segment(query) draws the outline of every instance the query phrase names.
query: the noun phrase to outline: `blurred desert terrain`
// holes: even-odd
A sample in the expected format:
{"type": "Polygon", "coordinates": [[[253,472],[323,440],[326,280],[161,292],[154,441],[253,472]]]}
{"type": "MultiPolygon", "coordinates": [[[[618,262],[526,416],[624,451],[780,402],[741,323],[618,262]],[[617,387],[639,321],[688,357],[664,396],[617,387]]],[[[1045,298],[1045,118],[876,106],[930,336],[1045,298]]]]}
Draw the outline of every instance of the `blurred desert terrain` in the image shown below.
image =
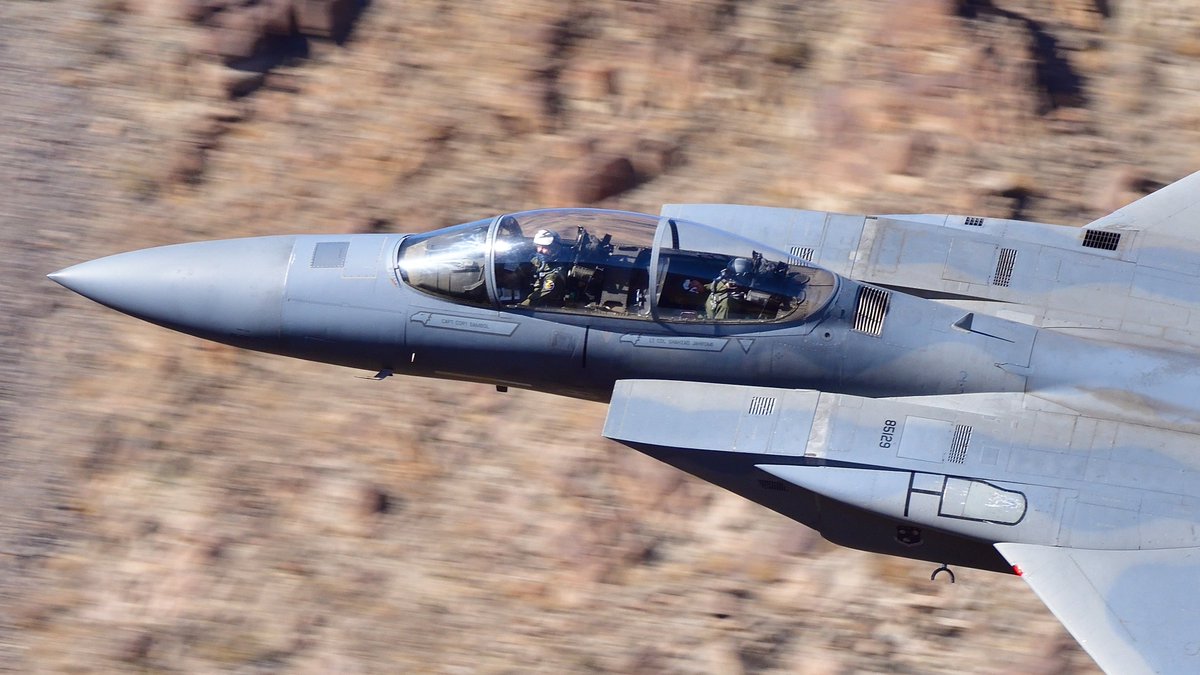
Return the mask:
{"type": "Polygon", "coordinates": [[[4,0],[0,5],[0,248],[6,279],[0,302],[0,668],[42,672],[567,673],[1096,672],[1094,666],[1019,578],[958,569],[958,584],[928,581],[933,566],[836,548],[795,523],[598,437],[605,406],[473,385],[395,378],[376,384],[356,372],[214,346],[118,315],[55,286],[43,274],[100,255],[171,242],[275,233],[419,231],[535,206],[589,204],[655,213],[663,202],[732,202],[858,212],[947,212],[1082,224],[1200,167],[1200,12],[1178,0],[739,2],[648,0],[545,1],[344,0],[4,0]]]}

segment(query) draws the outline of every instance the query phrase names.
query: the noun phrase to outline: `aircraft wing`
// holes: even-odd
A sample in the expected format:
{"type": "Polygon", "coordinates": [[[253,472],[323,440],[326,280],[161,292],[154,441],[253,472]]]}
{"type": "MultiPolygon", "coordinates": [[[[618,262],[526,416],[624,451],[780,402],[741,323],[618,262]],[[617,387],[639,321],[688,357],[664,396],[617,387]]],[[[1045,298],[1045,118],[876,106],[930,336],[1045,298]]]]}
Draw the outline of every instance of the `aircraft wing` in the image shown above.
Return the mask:
{"type": "Polygon", "coordinates": [[[1104,670],[1111,673],[1200,673],[1200,552],[1200,548],[1118,551],[1073,549],[1029,544],[1003,543],[995,545],[1061,622],[1104,670]]]}
{"type": "Polygon", "coordinates": [[[604,435],[805,523],[839,545],[930,561],[1019,573],[1104,669],[1115,673],[1200,671],[1200,548],[1194,548],[1194,488],[1200,469],[1192,459],[1196,435],[1089,417],[1054,407],[1036,409],[1037,399],[1021,393],[877,398],[814,391],[661,380],[621,380],[614,389],[604,435]]]}
{"type": "Polygon", "coordinates": [[[1200,172],[1196,172],[1086,225],[1085,230],[1133,230],[1186,240],[1200,240],[1200,229],[1196,224],[1200,211],[1200,172]]]}

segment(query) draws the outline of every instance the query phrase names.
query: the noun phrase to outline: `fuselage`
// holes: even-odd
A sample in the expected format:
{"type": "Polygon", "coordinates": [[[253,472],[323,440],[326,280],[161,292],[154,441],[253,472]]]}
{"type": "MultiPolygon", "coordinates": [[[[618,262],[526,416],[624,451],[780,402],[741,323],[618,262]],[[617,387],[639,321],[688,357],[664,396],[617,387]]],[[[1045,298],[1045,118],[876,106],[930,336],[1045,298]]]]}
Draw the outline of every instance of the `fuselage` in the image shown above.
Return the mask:
{"type": "Polygon", "coordinates": [[[660,216],[591,209],[556,209],[508,214],[421,234],[281,236],[184,244],[111,256],[55,272],[51,278],[93,300],[165,327],[235,346],[395,375],[449,378],[609,402],[603,435],[811,527],[840,545],[940,564],[1021,574],[1103,666],[1118,672],[1195,672],[1194,602],[1187,592],[1200,552],[1200,396],[1200,300],[1194,220],[1198,205],[1195,174],[1081,229],[1041,223],[931,214],[872,216],[719,204],[665,205],[660,216]]]}
{"type": "MultiPolygon", "coordinates": [[[[1032,395],[1045,410],[1026,413],[1028,430],[1042,424],[1096,425],[1072,411],[1098,411],[1127,436],[1143,428],[1166,434],[1195,434],[1200,404],[1194,393],[1200,359],[1185,350],[1123,344],[1054,331],[851,280],[770,247],[695,223],[638,214],[589,210],[553,210],[508,215],[418,235],[299,235],[205,242],[131,252],[82,264],[52,275],[57,281],[103,304],[163,326],[236,346],[381,373],[458,379],[606,402],[620,380],[660,380],[815,391],[874,399],[1000,394],[1032,395]],[[553,243],[536,253],[534,239],[553,243]]],[[[1195,509],[1200,491],[1190,479],[1200,467],[1190,456],[1141,454],[1137,471],[1121,474],[1112,459],[1129,450],[1082,437],[1074,457],[1056,458],[1037,449],[1015,449],[985,460],[938,467],[893,450],[888,437],[905,433],[904,422],[880,414],[884,441],[836,448],[838,466],[985,481],[1044,497],[1034,516],[1010,523],[936,519],[933,525],[960,539],[924,550],[895,550],[894,528],[908,513],[854,521],[861,532],[878,525],[885,538],[853,534],[829,520],[841,508],[857,509],[854,499],[814,502],[757,493],[765,475],[741,465],[713,464],[697,454],[650,447],[638,448],[798,519],[853,547],[1002,570],[991,541],[1057,542],[1079,504],[1112,496],[1149,507],[1133,511],[1124,533],[1100,542],[1135,548],[1167,538],[1175,545],[1196,545],[1184,524],[1149,531],[1139,519],[1144,511],[1156,525],[1170,509],[1195,509]]],[[[829,464],[826,456],[790,458],[796,466],[829,464]]]]}
{"type": "Polygon", "coordinates": [[[652,316],[498,304],[478,307],[406,284],[396,264],[404,235],[332,236],[293,236],[278,331],[254,345],[231,335],[238,344],[287,355],[376,371],[471,381],[530,389],[591,400],[607,400],[617,379],[671,379],[826,391],[878,398],[996,392],[1026,392],[1070,408],[1080,400],[1111,409],[1111,418],[1191,432],[1200,432],[1200,397],[1188,395],[1200,385],[1200,358],[1189,350],[1117,343],[1033,326],[838,277],[827,303],[817,312],[793,321],[660,320],[652,316]],[[311,265],[316,247],[346,244],[348,265],[359,255],[370,262],[357,269],[311,265]]]}
{"type": "Polygon", "coordinates": [[[618,379],[671,379],[814,389],[878,396],[898,396],[1024,390],[1024,374],[1037,330],[984,316],[969,330],[954,325],[965,313],[931,301],[869,287],[841,277],[822,311],[795,321],[755,321],[659,320],[651,316],[564,310],[558,307],[476,306],[412,287],[403,280],[394,262],[404,237],[358,235],[333,242],[323,237],[296,237],[286,279],[279,337],[267,336],[258,349],[376,371],[483,382],[606,401],[618,379]],[[379,262],[371,272],[311,266],[314,248],[333,243],[346,243],[351,257],[361,247],[379,262]]]}

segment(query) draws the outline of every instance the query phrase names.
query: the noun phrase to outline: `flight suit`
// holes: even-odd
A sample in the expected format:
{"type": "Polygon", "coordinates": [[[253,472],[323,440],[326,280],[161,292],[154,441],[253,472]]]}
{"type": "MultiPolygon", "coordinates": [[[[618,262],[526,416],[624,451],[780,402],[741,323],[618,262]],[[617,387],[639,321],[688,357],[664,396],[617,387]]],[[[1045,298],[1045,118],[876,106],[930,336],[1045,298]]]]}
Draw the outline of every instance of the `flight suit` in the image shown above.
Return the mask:
{"type": "Polygon", "coordinates": [[[531,293],[518,305],[524,307],[537,307],[542,306],[563,307],[567,286],[567,275],[565,269],[555,262],[536,257],[532,261],[534,268],[534,276],[531,293]]]}
{"type": "Polygon", "coordinates": [[[721,276],[703,287],[710,292],[705,304],[705,314],[707,319],[724,320],[729,318],[732,301],[743,297],[744,292],[738,284],[731,279],[721,276]]]}

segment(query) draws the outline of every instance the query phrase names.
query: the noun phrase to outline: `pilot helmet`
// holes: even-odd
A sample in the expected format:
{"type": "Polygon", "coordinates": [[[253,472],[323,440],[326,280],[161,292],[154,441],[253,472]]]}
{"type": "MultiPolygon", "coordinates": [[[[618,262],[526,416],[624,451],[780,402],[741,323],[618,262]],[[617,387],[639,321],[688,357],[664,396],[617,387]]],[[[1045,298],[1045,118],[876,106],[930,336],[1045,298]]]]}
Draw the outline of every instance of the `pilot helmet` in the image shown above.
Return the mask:
{"type": "Polygon", "coordinates": [[[533,242],[536,248],[535,263],[539,267],[546,262],[546,255],[552,258],[558,254],[559,248],[559,235],[553,231],[542,229],[536,232],[533,238],[533,242]]]}
{"type": "Polygon", "coordinates": [[[752,268],[751,262],[745,258],[737,257],[730,261],[727,269],[735,275],[744,275],[749,273],[752,268]]]}
{"type": "Polygon", "coordinates": [[[552,231],[545,229],[541,229],[536,232],[533,238],[533,242],[536,246],[555,247],[559,242],[559,235],[552,231]]]}

